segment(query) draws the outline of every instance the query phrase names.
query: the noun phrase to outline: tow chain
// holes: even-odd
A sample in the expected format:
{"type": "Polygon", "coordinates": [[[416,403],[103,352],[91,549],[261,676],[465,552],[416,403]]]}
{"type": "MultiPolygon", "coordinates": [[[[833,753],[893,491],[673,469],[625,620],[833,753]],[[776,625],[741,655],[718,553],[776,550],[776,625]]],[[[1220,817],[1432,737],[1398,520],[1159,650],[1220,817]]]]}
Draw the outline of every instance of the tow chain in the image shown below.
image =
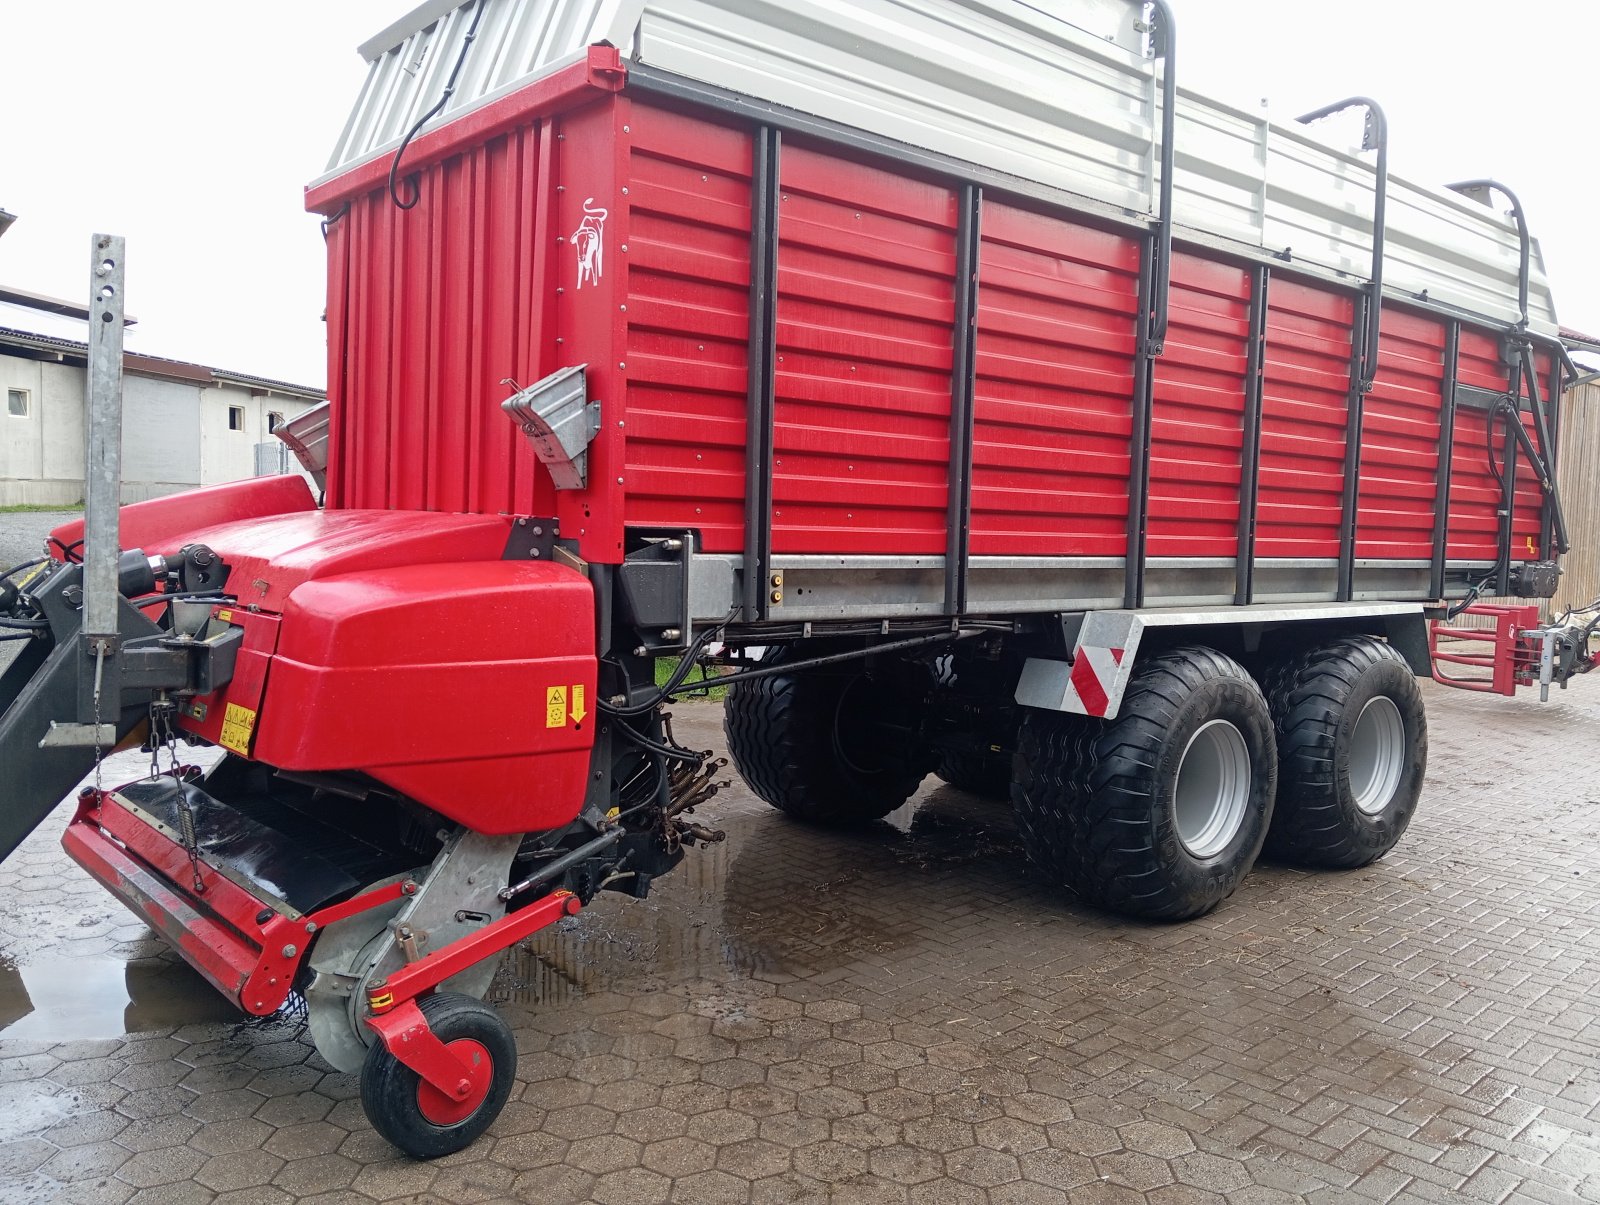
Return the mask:
{"type": "Polygon", "coordinates": [[[150,780],[161,778],[160,753],[164,747],[168,752],[171,779],[176,796],[176,813],[181,843],[187,855],[192,877],[192,885],[196,894],[203,894],[205,890],[200,861],[194,808],[184,788],[183,773],[177,757],[177,736],[173,722],[176,706],[163,694],[152,701],[149,711],[150,780]]]}
{"type": "Polygon", "coordinates": [[[103,793],[103,758],[104,748],[101,742],[102,722],[102,689],[105,649],[103,641],[97,646],[94,684],[93,689],[93,717],[94,731],[93,744],[95,760],[94,775],[96,795],[103,793]]]}

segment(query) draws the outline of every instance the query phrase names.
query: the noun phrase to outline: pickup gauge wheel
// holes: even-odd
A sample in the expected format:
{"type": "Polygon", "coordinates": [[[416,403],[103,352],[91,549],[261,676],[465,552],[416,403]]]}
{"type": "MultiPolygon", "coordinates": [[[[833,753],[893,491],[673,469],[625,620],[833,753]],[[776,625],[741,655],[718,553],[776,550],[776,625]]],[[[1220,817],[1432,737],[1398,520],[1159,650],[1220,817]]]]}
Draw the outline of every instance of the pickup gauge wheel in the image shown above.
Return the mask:
{"type": "MultiPolygon", "coordinates": [[[[932,767],[917,731],[919,715],[932,675],[915,663],[892,663],[868,669],[864,662],[845,662],[791,674],[781,674],[732,685],[726,702],[724,724],[730,753],[741,775],[757,795],[788,815],[814,824],[844,826],[877,820],[905,803],[932,767]]],[[[790,654],[782,648],[766,655],[763,664],[779,663],[790,654]]]]}
{"type": "Polygon", "coordinates": [[[1421,791],[1427,762],[1427,730],[1423,698],[1411,668],[1391,645],[1370,636],[1352,636],[1276,662],[1266,672],[1265,685],[1277,732],[1280,767],[1279,801],[1265,849],[1269,856],[1306,865],[1351,868],[1365,866],[1386,854],[1406,831],[1421,791]]]}
{"type": "Polygon", "coordinates": [[[360,1090],[362,1106],[377,1132],[407,1155],[421,1159],[440,1157],[464,1149],[485,1131],[504,1107],[515,1079],[517,1051],[511,1030],[492,1008],[467,996],[445,993],[425,997],[417,1003],[430,1028],[451,1053],[464,1059],[470,1068],[470,1090],[465,1100],[456,1100],[423,1080],[417,1072],[401,1063],[379,1040],[371,1044],[362,1068],[360,1090]]]}
{"type": "Polygon", "coordinates": [[[1072,890],[1089,903],[1132,917],[1177,921],[1207,913],[1231,893],[1253,865],[1261,849],[1273,807],[1278,763],[1267,704],[1254,680],[1233,660],[1211,649],[1182,648],[1153,657],[1136,668],[1116,717],[1109,721],[1045,711],[1030,711],[1022,726],[1013,797],[1023,841],[1033,861],[1052,882],[1072,890]]]}

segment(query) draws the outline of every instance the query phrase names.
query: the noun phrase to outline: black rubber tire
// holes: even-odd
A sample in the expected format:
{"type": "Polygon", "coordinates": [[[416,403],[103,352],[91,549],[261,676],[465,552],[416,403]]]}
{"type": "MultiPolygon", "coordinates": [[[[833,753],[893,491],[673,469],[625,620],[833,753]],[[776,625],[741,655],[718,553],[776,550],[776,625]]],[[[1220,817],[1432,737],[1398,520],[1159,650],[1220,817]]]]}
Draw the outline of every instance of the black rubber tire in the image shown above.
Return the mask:
{"type": "Polygon", "coordinates": [[[1368,636],[1352,636],[1272,663],[1263,679],[1277,734],[1280,770],[1279,800],[1265,848],[1268,857],[1309,866],[1355,868],[1369,865],[1389,852],[1407,829],[1421,792],[1426,770],[1428,741],[1424,702],[1414,674],[1400,653],[1384,641],[1368,636]],[[1350,746],[1357,719],[1368,702],[1381,693],[1397,707],[1405,732],[1405,759],[1395,791],[1383,809],[1370,814],[1357,807],[1350,779],[1350,746]]]}
{"type": "Polygon", "coordinates": [[[943,751],[939,756],[934,772],[944,782],[983,799],[1001,801],[1009,799],[1013,774],[1013,758],[1007,755],[988,755],[943,751]]]}
{"type": "Polygon", "coordinates": [[[483,1133],[504,1108],[515,1081],[517,1050],[511,1030],[492,1008],[473,998],[445,992],[424,997],[417,1003],[433,1032],[444,1043],[468,1038],[482,1044],[492,1062],[491,1083],[482,1103],[465,1119],[450,1125],[439,1126],[424,1116],[418,1099],[419,1074],[396,1059],[379,1040],[370,1045],[361,1073],[360,1096],[363,1108],[375,1130],[403,1153],[418,1159],[432,1159],[464,1149],[483,1133]]]}
{"type": "MultiPolygon", "coordinates": [[[[725,705],[724,728],[731,757],[744,780],[759,797],[793,818],[823,826],[852,826],[879,819],[907,802],[930,769],[928,754],[913,740],[858,740],[878,716],[909,716],[920,706],[931,676],[910,665],[869,678],[858,664],[847,662],[790,675],[780,674],[731,685],[725,705]],[[920,671],[928,680],[920,686],[915,679],[920,671]]],[[[763,658],[764,666],[801,655],[779,647],[763,658]]]]}
{"type": "Polygon", "coordinates": [[[1208,648],[1189,647],[1158,654],[1136,667],[1115,719],[1108,721],[1031,709],[1020,732],[1013,799],[1023,842],[1033,862],[1049,880],[1098,907],[1136,918],[1173,921],[1204,915],[1232,893],[1257,859],[1271,818],[1277,775],[1277,760],[1269,709],[1256,682],[1233,659],[1208,648]],[[1180,842],[1173,805],[1178,770],[1195,731],[1215,718],[1231,721],[1243,739],[1252,776],[1242,821],[1230,842],[1211,856],[1196,857],[1180,842]]]}

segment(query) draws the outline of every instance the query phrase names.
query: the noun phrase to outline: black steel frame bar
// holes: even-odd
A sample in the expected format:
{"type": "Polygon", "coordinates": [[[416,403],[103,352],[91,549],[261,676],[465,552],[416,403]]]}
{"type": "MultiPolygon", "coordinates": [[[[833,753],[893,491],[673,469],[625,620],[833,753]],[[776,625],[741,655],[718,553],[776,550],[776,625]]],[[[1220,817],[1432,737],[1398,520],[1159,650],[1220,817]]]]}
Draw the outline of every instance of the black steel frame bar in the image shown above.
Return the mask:
{"type": "Polygon", "coordinates": [[[1140,294],[1149,311],[1148,347],[1150,356],[1159,357],[1163,351],[1169,323],[1171,275],[1173,252],[1173,198],[1175,183],[1175,130],[1177,99],[1176,29],[1173,15],[1166,0],[1150,0],[1153,20],[1153,52],[1163,61],[1160,148],[1160,172],[1157,220],[1153,253],[1155,265],[1149,292],[1140,294]]]}
{"type": "Polygon", "coordinates": [[[1498,570],[1493,592],[1500,596],[1508,596],[1511,590],[1511,570],[1514,558],[1515,512],[1519,446],[1512,424],[1520,425],[1524,393],[1523,370],[1520,356],[1512,353],[1508,367],[1508,393],[1513,402],[1513,411],[1506,420],[1504,438],[1501,515],[1498,570]]]}
{"type": "Polygon", "coordinates": [[[971,482],[973,453],[978,291],[978,268],[980,260],[982,189],[969,183],[961,188],[958,220],[950,420],[950,466],[944,592],[946,614],[959,615],[966,611],[970,550],[971,482]]]}
{"type": "Polygon", "coordinates": [[[1251,298],[1241,448],[1240,508],[1236,554],[1236,605],[1248,605],[1253,602],[1255,549],[1258,514],[1264,380],[1270,269],[1258,265],[1251,272],[1251,298]]]}
{"type": "Polygon", "coordinates": [[[776,319],[776,280],[778,240],[779,168],[782,135],[773,127],[761,127],[754,135],[751,187],[751,219],[746,457],[745,532],[742,602],[746,621],[763,620],[768,612],[767,578],[771,568],[776,319]]]}
{"type": "MultiPolygon", "coordinates": [[[[1550,442],[1546,452],[1549,459],[1548,468],[1558,489],[1560,484],[1557,469],[1559,461],[1560,431],[1564,390],[1563,368],[1559,358],[1553,356],[1548,398],[1549,413],[1548,422],[1550,442]]],[[[1546,496],[1541,521],[1540,547],[1544,556],[1551,559],[1555,554],[1554,526],[1555,500],[1546,496]]]]}
{"type": "Polygon", "coordinates": [[[1436,508],[1433,536],[1430,593],[1436,600],[1444,597],[1449,521],[1449,509],[1453,463],[1454,432],[1456,412],[1457,372],[1461,323],[1453,321],[1447,324],[1441,385],[1440,443],[1436,474],[1435,504],[1436,508]]]}
{"type": "Polygon", "coordinates": [[[1525,429],[1519,437],[1519,442],[1524,442],[1523,451],[1538,476],[1542,494],[1539,536],[1539,556],[1544,557],[1565,553],[1569,547],[1568,534],[1556,477],[1556,444],[1552,415],[1559,402],[1559,393],[1554,393],[1547,399],[1542,397],[1535,352],[1531,344],[1524,342],[1519,349],[1525,377],[1530,413],[1534,421],[1536,446],[1527,447],[1525,429]]]}
{"type": "Polygon", "coordinates": [[[1369,361],[1375,374],[1378,355],[1376,347],[1369,352],[1365,345],[1369,337],[1368,319],[1373,302],[1369,295],[1361,294],[1356,301],[1351,334],[1352,350],[1350,388],[1347,398],[1345,465],[1341,504],[1340,543],[1337,584],[1337,599],[1342,602],[1352,600],[1354,589],[1353,583],[1357,533],[1365,399],[1367,391],[1364,375],[1369,361]]]}
{"type": "Polygon", "coordinates": [[[1129,498],[1126,532],[1124,605],[1131,610],[1144,604],[1155,361],[1155,352],[1151,344],[1152,324],[1151,292],[1158,253],[1157,235],[1151,233],[1142,240],[1140,273],[1138,285],[1139,310],[1137,325],[1131,412],[1129,498]]]}

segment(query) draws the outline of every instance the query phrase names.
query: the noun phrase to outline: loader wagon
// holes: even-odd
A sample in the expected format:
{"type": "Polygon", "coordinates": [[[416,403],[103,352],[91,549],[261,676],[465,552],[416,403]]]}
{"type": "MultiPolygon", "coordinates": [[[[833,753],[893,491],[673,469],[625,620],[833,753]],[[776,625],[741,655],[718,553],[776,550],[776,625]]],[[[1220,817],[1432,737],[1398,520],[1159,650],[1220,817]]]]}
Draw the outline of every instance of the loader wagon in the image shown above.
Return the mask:
{"type": "Polygon", "coordinates": [[[754,792],[798,822],[853,828],[901,807],[928,773],[1011,804],[1037,874],[1088,905],[1155,921],[1197,917],[1226,899],[1262,852],[1312,866],[1362,867],[1390,851],[1410,822],[1426,772],[1426,723],[1416,677],[1444,664],[1489,664],[1497,689],[1589,669],[1587,631],[1518,612],[1490,632],[1483,660],[1455,652],[1453,618],[1484,593],[1549,597],[1567,537],[1553,478],[1556,403],[1570,375],[1537,251],[1514,195],[1492,180],[1428,189],[1389,174],[1382,108],[1359,97],[1306,117],[1365,126],[1360,150],[1186,92],[1167,5],[1079,0],[1054,15],[1021,0],[434,0],[363,47],[371,72],[325,176],[307,190],[328,247],[329,405],[281,431],[308,471],[115,507],[120,242],[96,242],[91,476],[87,519],[53,534],[49,559],[0,583],[0,622],[25,648],[0,683],[0,855],[13,849],[112,743],[143,738],[169,767],[133,784],[85,789],[64,838],[67,851],[251,1015],[303,996],[318,1051],[360,1079],[368,1117],[400,1149],[423,1158],[461,1149],[494,1120],[514,1081],[515,1045],[483,997],[503,950],[611,890],[640,898],[695,845],[722,838],[695,810],[715,793],[722,762],[676,741],[662,707],[714,664],[725,676],[728,750],[754,792]],[[182,763],[182,742],[226,753],[207,773],[182,763]]]}

